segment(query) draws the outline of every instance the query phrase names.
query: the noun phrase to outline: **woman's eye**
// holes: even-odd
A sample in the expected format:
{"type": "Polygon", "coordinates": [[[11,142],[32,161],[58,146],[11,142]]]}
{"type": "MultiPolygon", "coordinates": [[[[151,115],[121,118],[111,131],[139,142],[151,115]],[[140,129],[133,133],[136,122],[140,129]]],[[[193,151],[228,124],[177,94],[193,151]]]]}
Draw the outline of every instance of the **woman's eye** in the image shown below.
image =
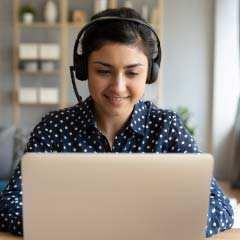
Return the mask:
{"type": "Polygon", "coordinates": [[[136,72],[127,72],[127,75],[132,76],[132,77],[138,75],[138,73],[136,72]]]}
{"type": "Polygon", "coordinates": [[[97,70],[98,73],[102,75],[105,75],[110,74],[110,71],[108,70],[97,70]]]}

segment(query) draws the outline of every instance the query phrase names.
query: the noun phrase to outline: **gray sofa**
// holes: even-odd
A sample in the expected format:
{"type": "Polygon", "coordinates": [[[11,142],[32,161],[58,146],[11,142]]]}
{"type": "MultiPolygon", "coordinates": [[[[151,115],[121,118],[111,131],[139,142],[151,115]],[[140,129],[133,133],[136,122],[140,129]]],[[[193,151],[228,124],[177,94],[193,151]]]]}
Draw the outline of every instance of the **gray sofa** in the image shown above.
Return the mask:
{"type": "Polygon", "coordinates": [[[0,127],[0,191],[4,186],[7,181],[8,181],[14,170],[16,166],[20,160],[23,153],[28,138],[26,133],[25,135],[21,129],[18,129],[13,126],[8,128],[4,127],[0,127]]]}

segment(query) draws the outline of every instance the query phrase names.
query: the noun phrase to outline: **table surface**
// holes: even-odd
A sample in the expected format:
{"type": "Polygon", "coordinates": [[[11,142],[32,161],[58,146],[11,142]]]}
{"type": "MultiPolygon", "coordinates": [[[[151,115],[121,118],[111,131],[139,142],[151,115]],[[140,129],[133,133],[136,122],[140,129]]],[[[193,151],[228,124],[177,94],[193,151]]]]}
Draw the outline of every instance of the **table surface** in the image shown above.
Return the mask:
{"type": "MultiPolygon", "coordinates": [[[[218,234],[210,238],[207,238],[207,240],[239,240],[240,238],[240,229],[232,229],[218,234]]],[[[20,237],[17,237],[7,233],[0,232],[0,240],[21,240],[24,238],[20,237]]]]}

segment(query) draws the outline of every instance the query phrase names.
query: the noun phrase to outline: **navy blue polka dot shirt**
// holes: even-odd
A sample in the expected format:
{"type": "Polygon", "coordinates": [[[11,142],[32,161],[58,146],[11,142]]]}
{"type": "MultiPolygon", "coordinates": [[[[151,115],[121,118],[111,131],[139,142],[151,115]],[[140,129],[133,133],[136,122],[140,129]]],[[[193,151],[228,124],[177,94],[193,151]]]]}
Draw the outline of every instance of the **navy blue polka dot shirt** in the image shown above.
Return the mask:
{"type": "MultiPolygon", "coordinates": [[[[172,152],[183,153],[197,153],[199,150],[194,140],[184,127],[178,115],[171,111],[158,109],[154,104],[149,101],[144,102],[140,101],[135,105],[132,113],[128,121],[115,137],[111,148],[107,139],[98,129],[96,125],[93,100],[90,96],[84,101],[82,105],[76,105],[72,107],[61,110],[48,113],[34,129],[25,150],[27,152],[120,152],[145,153],[149,152],[162,153],[172,152]]],[[[19,163],[5,190],[0,195],[0,230],[10,232],[16,235],[23,235],[21,172],[21,163],[19,163]]],[[[206,216],[206,226],[205,233],[207,237],[232,227],[233,223],[233,211],[228,198],[224,194],[213,177],[211,185],[208,216],[206,216]]]]}

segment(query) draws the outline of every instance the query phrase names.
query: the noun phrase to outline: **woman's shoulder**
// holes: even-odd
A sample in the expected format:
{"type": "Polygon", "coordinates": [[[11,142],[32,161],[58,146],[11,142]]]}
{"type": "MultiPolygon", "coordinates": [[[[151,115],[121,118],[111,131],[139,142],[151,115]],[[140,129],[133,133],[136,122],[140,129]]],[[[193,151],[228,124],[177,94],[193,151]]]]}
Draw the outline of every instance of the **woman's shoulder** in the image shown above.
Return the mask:
{"type": "Polygon", "coordinates": [[[47,113],[43,116],[42,120],[44,119],[48,119],[48,120],[52,119],[52,120],[56,119],[67,118],[67,119],[72,116],[73,117],[79,112],[80,108],[78,104],[68,107],[56,110],[51,111],[47,113]]]}
{"type": "Polygon", "coordinates": [[[142,101],[142,104],[146,107],[148,116],[148,119],[152,121],[159,121],[170,122],[173,120],[175,120],[179,117],[176,112],[170,109],[165,108],[161,108],[159,107],[151,101],[147,100],[148,101],[142,101]]]}
{"type": "Polygon", "coordinates": [[[52,126],[57,127],[77,119],[75,118],[78,116],[80,116],[80,108],[78,104],[71,106],[66,108],[55,110],[49,112],[44,115],[41,120],[36,126],[37,129],[42,127],[42,126],[46,127],[47,126],[52,126]]]}

